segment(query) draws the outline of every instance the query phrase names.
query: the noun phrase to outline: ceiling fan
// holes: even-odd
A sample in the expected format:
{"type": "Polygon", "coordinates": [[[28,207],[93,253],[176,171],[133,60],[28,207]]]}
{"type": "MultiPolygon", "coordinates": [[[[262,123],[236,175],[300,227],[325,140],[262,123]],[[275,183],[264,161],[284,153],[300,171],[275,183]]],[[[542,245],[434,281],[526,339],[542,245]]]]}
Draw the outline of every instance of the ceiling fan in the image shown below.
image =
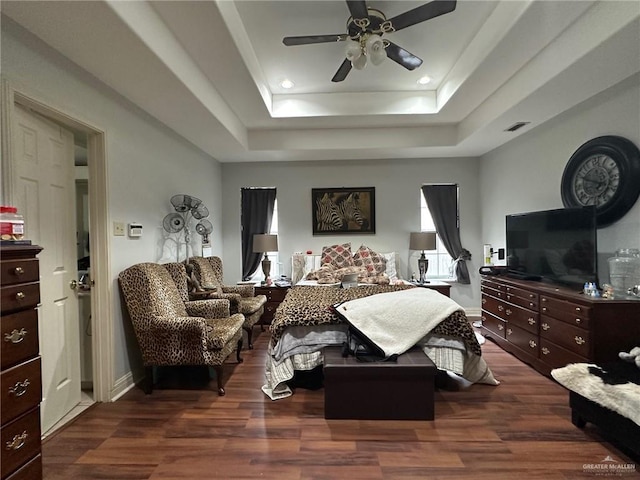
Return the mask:
{"type": "Polygon", "coordinates": [[[421,65],[423,60],[387,39],[382,39],[382,35],[400,30],[453,11],[456,7],[456,0],[435,0],[412,9],[389,19],[380,10],[368,7],[365,0],[346,0],[351,15],[347,21],[347,33],[339,34],[286,37],[282,40],[285,46],[291,46],[321,43],[340,42],[347,41],[346,57],[333,77],[332,82],[339,82],[344,80],[352,68],[361,69],[366,65],[368,59],[375,65],[379,64],[387,57],[409,70],[413,70],[421,65]]]}

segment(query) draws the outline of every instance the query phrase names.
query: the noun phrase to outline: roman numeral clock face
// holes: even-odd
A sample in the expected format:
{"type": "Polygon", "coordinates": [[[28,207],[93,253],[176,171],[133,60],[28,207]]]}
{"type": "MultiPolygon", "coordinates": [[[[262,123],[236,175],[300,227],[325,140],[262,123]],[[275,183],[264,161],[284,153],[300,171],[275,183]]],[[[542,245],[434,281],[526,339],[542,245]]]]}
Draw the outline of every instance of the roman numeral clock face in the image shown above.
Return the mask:
{"type": "Polygon", "coordinates": [[[623,137],[611,136],[597,137],[585,143],[572,155],[564,170],[561,186],[562,201],[565,207],[595,207],[598,227],[606,226],[618,220],[632,208],[640,194],[640,150],[631,142],[623,137]]]}
{"type": "Polygon", "coordinates": [[[596,154],[589,157],[580,165],[573,175],[572,184],[572,193],[576,201],[583,206],[601,206],[605,205],[612,200],[619,186],[620,174],[620,168],[616,162],[609,156],[600,154],[596,154]]]}

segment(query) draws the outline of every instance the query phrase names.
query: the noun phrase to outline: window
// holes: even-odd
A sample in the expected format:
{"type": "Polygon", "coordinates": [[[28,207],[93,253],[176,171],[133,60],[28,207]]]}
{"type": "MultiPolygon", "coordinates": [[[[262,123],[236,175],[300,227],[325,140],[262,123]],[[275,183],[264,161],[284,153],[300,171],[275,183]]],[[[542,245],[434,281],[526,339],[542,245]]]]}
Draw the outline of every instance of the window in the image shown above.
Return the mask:
{"type": "MultiPolygon", "coordinates": [[[[279,252],[268,252],[267,255],[271,262],[270,277],[277,280],[280,275],[281,266],[279,262],[279,252]]],[[[274,203],[274,207],[270,231],[268,233],[277,235],[278,231],[278,209],[277,198],[274,203]]],[[[255,273],[249,280],[257,283],[265,279],[261,266],[259,266],[255,273]]]]}
{"type": "MultiPolygon", "coordinates": [[[[439,236],[437,236],[436,246],[436,250],[431,252],[425,252],[425,255],[429,262],[427,274],[427,278],[436,279],[448,279],[453,278],[453,273],[451,269],[453,261],[443,244],[439,236]]],[[[430,212],[428,208],[422,191],[420,191],[421,223],[421,231],[434,232],[436,228],[430,212]]],[[[415,260],[412,264],[412,268],[418,268],[413,266],[415,260]]]]}

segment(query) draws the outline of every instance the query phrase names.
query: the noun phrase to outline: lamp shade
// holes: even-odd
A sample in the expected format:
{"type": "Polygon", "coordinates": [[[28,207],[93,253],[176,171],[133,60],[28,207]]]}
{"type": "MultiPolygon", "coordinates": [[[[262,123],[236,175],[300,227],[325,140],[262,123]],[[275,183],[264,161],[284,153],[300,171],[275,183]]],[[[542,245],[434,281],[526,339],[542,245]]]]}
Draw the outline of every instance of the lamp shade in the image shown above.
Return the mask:
{"type": "Polygon", "coordinates": [[[253,237],[253,252],[257,253],[261,253],[278,251],[278,244],[277,235],[269,234],[255,234],[253,237]]]}
{"type": "Polygon", "coordinates": [[[436,232],[410,232],[410,243],[409,250],[436,250],[436,232]]]}

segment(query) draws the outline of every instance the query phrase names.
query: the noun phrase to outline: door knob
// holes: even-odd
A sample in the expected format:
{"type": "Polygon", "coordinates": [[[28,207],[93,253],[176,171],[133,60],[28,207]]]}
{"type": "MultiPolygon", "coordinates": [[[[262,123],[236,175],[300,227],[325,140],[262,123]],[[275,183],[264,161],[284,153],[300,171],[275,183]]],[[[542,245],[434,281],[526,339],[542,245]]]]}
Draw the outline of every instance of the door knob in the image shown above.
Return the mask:
{"type": "Polygon", "coordinates": [[[69,284],[70,288],[73,290],[77,289],[78,285],[78,282],[75,280],[71,280],[69,284]]]}

